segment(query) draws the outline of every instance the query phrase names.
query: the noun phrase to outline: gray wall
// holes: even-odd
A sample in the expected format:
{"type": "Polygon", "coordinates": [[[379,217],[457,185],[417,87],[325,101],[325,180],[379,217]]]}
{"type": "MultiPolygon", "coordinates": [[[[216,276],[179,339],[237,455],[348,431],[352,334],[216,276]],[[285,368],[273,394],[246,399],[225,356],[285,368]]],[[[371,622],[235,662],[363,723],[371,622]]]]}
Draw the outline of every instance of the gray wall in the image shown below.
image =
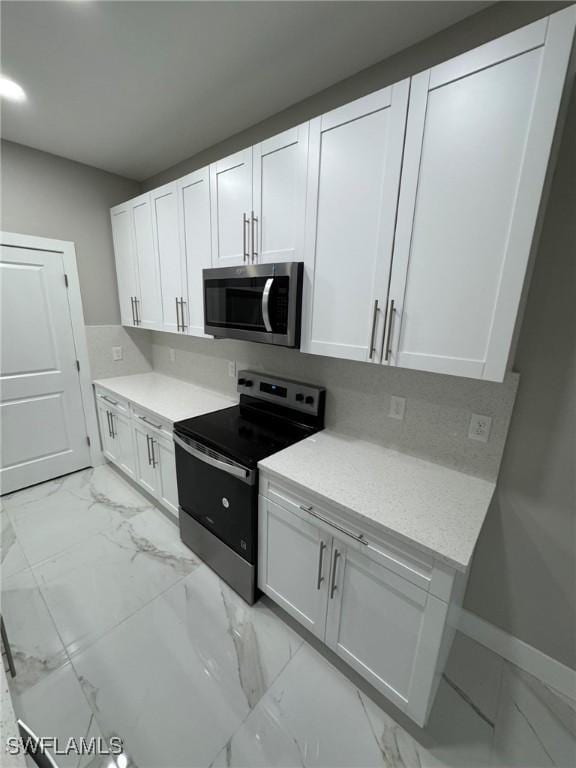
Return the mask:
{"type": "Polygon", "coordinates": [[[81,291],[86,324],[112,324],[120,322],[109,211],[110,207],[138,194],[140,190],[139,183],[88,166],[13,143],[2,141],[1,171],[2,193],[1,228],[6,231],[71,241],[75,243],[81,291]]]}
{"type": "MultiPolygon", "coordinates": [[[[465,607],[569,666],[576,667],[576,603],[574,596],[576,583],[575,526],[576,515],[574,437],[576,425],[576,295],[574,291],[574,262],[576,251],[576,127],[574,99],[550,197],[514,366],[521,374],[520,388],[496,495],[475,556],[465,607]]],[[[316,115],[407,76],[557,10],[569,3],[499,3],[431,38],[332,87],[323,92],[143,182],[148,190],[316,115]]],[[[157,347],[159,339],[155,334],[154,365],[166,357],[157,347]]],[[[171,343],[160,339],[161,346],[171,343]]]]}
{"type": "Polygon", "coordinates": [[[467,594],[467,607],[567,665],[576,668],[576,488],[576,95],[576,86],[573,92],[545,218],[516,355],[515,368],[522,374],[495,498],[478,545],[467,594]]]}

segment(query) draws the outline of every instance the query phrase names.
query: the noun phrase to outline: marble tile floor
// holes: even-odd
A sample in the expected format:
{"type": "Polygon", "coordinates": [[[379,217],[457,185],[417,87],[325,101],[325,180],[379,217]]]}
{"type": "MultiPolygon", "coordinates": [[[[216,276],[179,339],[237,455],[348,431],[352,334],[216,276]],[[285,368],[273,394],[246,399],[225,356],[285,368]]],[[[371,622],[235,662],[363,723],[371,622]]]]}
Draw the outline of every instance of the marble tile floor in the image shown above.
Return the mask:
{"type": "Polygon", "coordinates": [[[265,598],[250,608],[180,542],[176,525],[110,467],[103,465],[2,498],[2,607],[19,674],[10,684],[16,713],[41,734],[60,737],[121,737],[125,752],[117,763],[109,756],[58,756],[62,768],[194,768],[198,766],[294,766],[419,768],[576,766],[576,705],[466,637],[458,635],[426,730],[417,728],[365,685],[355,683],[281,618],[265,598]]]}

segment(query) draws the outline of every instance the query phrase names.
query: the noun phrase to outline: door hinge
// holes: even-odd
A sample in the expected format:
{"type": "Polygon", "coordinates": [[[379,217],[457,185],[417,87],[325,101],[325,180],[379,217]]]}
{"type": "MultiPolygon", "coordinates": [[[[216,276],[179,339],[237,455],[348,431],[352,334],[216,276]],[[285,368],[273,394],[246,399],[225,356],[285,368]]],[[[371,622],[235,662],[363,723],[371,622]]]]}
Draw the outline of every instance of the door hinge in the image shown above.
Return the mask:
{"type": "Polygon", "coordinates": [[[76,367],[78,372],[80,372],[80,364],[79,360],[76,360],[76,367]]]}
{"type": "Polygon", "coordinates": [[[86,439],[88,446],[91,446],[91,441],[89,436],[87,436],[86,439]]]}
{"type": "Polygon", "coordinates": [[[69,286],[69,283],[68,276],[65,272],[64,274],[64,277],[65,285],[68,289],[69,286]]]}

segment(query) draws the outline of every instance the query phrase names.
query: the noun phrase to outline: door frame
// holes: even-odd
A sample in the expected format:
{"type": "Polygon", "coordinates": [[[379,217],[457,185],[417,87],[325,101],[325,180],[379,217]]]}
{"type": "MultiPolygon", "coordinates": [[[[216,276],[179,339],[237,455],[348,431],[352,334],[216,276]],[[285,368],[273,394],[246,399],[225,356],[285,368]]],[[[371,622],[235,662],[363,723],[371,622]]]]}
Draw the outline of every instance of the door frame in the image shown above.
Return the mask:
{"type": "Polygon", "coordinates": [[[79,374],[81,398],[85,421],[86,433],[90,440],[89,452],[92,467],[105,463],[101,449],[95,401],[93,394],[91,371],[86,339],[85,325],[77,266],[75,247],[73,242],[16,233],[0,231],[0,245],[39,251],[61,255],[68,280],[68,301],[76,356],[80,366],[79,374]]]}

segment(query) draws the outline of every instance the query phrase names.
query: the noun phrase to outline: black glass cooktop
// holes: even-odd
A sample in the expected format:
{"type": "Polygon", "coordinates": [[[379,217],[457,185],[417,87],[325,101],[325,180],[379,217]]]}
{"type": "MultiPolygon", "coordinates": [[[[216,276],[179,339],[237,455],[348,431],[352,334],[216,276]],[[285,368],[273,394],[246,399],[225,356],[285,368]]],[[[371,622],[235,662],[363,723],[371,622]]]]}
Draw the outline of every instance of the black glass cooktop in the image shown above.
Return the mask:
{"type": "Polygon", "coordinates": [[[180,421],[174,424],[174,430],[201,443],[249,467],[255,467],[257,462],[307,437],[317,431],[317,428],[303,424],[268,413],[238,405],[200,416],[180,421]]]}

